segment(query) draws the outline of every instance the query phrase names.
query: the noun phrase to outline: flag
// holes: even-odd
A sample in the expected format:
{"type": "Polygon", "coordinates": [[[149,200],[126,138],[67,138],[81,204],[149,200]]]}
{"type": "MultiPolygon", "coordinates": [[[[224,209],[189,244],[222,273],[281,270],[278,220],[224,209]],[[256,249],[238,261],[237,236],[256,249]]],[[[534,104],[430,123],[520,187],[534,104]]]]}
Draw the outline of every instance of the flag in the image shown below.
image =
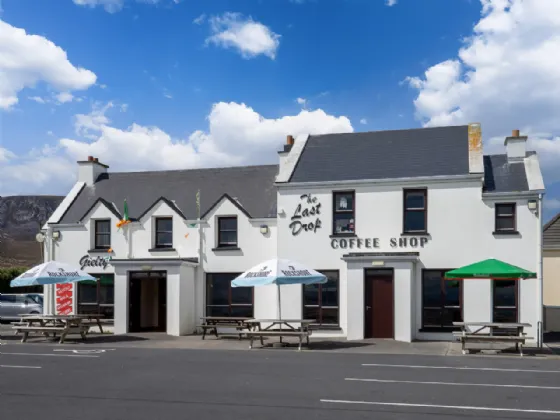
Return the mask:
{"type": "Polygon", "coordinates": [[[198,190],[196,194],[196,198],[197,212],[197,218],[200,219],[200,190],[198,190]]]}
{"type": "Polygon", "coordinates": [[[129,214],[127,201],[128,200],[124,199],[124,219],[125,221],[129,221],[129,214]]]}

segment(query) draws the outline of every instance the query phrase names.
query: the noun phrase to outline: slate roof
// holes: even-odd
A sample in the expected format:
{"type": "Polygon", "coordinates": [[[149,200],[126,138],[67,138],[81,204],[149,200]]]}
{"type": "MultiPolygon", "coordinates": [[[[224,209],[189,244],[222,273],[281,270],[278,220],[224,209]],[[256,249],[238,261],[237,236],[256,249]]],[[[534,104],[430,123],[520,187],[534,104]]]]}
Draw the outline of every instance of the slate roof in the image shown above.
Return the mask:
{"type": "Polygon", "coordinates": [[[559,213],[551,219],[543,228],[543,249],[552,248],[556,248],[560,247],[560,213],[559,213]]]}
{"type": "Polygon", "coordinates": [[[173,202],[187,219],[197,219],[196,192],[200,188],[201,214],[207,213],[225,194],[236,199],[244,210],[253,218],[276,217],[276,207],[277,197],[274,182],[279,169],[277,165],[253,166],[185,170],[112,173],[102,174],[93,186],[84,187],[62,218],[60,223],[77,223],[100,198],[114,204],[122,215],[124,199],[127,199],[130,218],[134,219],[139,217],[162,197],[173,202]]]}
{"type": "MultiPolygon", "coordinates": [[[[523,162],[507,163],[507,154],[501,154],[497,155],[490,155],[484,156],[484,168],[485,172],[484,183],[484,192],[510,192],[529,191],[528,183],[525,170],[525,166],[523,162]]],[[[532,155],[536,152],[528,152],[527,155],[532,155]]]]}
{"type": "Polygon", "coordinates": [[[441,127],[356,133],[333,134],[310,136],[289,182],[346,181],[368,179],[382,179],[431,176],[445,176],[469,174],[468,125],[441,127]]]}

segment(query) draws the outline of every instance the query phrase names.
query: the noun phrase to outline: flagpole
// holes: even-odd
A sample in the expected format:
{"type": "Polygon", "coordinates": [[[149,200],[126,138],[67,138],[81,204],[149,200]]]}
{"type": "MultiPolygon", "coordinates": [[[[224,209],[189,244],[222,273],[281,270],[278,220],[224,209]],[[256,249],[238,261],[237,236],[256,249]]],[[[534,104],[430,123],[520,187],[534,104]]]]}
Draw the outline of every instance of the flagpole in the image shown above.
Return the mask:
{"type": "MultiPolygon", "coordinates": [[[[199,241],[199,265],[201,280],[200,285],[204,285],[205,283],[203,267],[203,248],[202,227],[201,214],[200,193],[200,189],[198,189],[196,194],[197,216],[198,227],[199,241]]],[[[204,312],[202,315],[203,316],[207,315],[204,312]]],[[[199,286],[202,287],[204,286],[199,286]]]]}

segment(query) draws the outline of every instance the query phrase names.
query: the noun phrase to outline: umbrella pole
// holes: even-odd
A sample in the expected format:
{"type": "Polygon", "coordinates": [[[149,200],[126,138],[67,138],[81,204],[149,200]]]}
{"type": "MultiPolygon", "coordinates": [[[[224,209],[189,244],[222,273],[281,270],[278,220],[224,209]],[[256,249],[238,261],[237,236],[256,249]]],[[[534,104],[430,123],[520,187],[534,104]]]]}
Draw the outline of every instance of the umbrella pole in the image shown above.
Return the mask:
{"type": "MultiPolygon", "coordinates": [[[[280,286],[281,285],[277,284],[277,288],[278,306],[278,319],[280,320],[282,319],[281,312],[281,295],[280,286]]],[[[280,343],[282,343],[282,336],[280,336],[280,343]]],[[[280,329],[282,329],[282,324],[280,324],[280,329]]]]}

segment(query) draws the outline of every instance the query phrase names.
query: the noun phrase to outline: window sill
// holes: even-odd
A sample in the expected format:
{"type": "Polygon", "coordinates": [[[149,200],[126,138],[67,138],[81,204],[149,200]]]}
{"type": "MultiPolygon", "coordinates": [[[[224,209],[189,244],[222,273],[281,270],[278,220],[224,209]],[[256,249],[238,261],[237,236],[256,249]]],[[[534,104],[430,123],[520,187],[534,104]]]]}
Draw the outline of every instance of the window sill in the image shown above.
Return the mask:
{"type": "Polygon", "coordinates": [[[242,250],[238,247],[215,247],[217,248],[213,248],[212,251],[240,251],[242,250]]]}
{"type": "Polygon", "coordinates": [[[111,248],[94,248],[87,251],[89,253],[109,253],[109,252],[111,248]]]}
{"type": "Polygon", "coordinates": [[[517,231],[495,231],[491,234],[496,235],[514,236],[520,235],[521,234],[517,231]]]}
{"type": "Polygon", "coordinates": [[[338,234],[333,234],[328,237],[330,238],[355,238],[358,236],[354,233],[340,233],[338,234]]]}
{"type": "Polygon", "coordinates": [[[148,252],[176,252],[176,249],[174,248],[151,248],[153,249],[149,249],[148,252]]]}
{"type": "Polygon", "coordinates": [[[405,232],[401,233],[401,236],[430,236],[430,234],[426,231],[420,231],[418,232],[405,232]]]}

